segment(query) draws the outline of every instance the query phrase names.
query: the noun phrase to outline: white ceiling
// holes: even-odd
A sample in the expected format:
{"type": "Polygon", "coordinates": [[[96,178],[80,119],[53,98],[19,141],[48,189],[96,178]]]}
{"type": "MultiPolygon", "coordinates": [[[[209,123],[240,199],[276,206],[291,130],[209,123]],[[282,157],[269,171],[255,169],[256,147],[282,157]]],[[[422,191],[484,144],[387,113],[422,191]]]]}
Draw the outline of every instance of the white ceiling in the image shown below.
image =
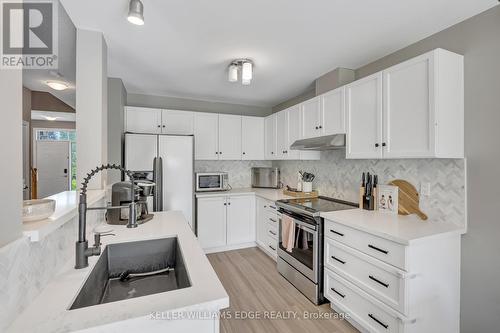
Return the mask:
{"type": "Polygon", "coordinates": [[[108,64],[109,76],[122,78],[128,92],[203,99],[261,106],[275,105],[304,91],[319,76],[337,67],[357,68],[483,11],[498,4],[497,0],[309,0],[250,0],[142,0],[145,8],[145,26],[135,26],[127,22],[128,0],[61,0],[76,27],[102,31],[108,44],[109,60],[108,64]],[[243,57],[252,58],[255,63],[254,79],[251,86],[227,83],[225,70],[231,60],[243,57]]]}

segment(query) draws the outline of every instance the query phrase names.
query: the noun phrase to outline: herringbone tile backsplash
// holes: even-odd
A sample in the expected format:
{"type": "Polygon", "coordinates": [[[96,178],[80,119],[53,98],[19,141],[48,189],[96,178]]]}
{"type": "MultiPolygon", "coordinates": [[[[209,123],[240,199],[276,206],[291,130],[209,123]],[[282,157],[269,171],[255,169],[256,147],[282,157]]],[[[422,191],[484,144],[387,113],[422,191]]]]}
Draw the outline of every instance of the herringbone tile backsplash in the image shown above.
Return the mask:
{"type": "Polygon", "coordinates": [[[317,175],[312,185],[323,195],[356,202],[358,198],[362,172],[368,172],[379,175],[379,184],[385,184],[394,179],[404,179],[410,182],[420,191],[420,183],[430,183],[431,187],[430,196],[420,196],[420,207],[431,219],[439,221],[446,221],[461,225],[465,223],[466,214],[465,205],[465,159],[411,159],[389,160],[346,160],[344,151],[326,151],[321,153],[321,161],[273,161],[273,166],[279,167],[281,171],[281,179],[284,184],[293,187],[297,187],[297,171],[303,170],[317,175]]]}

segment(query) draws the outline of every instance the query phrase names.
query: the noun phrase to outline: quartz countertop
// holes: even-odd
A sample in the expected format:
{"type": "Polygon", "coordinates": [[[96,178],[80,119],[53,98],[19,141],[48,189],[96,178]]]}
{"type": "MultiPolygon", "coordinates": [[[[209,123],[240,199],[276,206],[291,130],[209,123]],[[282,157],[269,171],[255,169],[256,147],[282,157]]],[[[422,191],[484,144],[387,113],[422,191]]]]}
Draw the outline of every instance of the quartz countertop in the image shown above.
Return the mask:
{"type": "MultiPolygon", "coordinates": [[[[75,191],[65,191],[46,198],[47,199],[52,199],[56,201],[56,205],[54,213],[49,217],[40,221],[24,222],[22,226],[23,234],[29,237],[32,242],[40,241],[43,238],[77,215],[79,198],[79,192],[75,191]]],[[[105,190],[89,190],[87,193],[87,202],[89,206],[91,206],[101,199],[105,197],[105,190]]]]}
{"type": "Polygon", "coordinates": [[[333,221],[349,227],[363,231],[395,242],[406,245],[434,237],[445,236],[451,234],[461,234],[465,233],[465,229],[458,225],[446,222],[434,221],[431,219],[424,221],[415,215],[396,215],[375,211],[371,211],[360,209],[346,210],[322,213],[319,215],[325,219],[333,221]]]}
{"type": "MultiPolygon", "coordinates": [[[[68,310],[73,301],[99,257],[95,256],[89,258],[89,267],[78,270],[74,269],[74,257],[41,293],[13,323],[9,328],[7,332],[68,332],[140,318],[149,318],[151,313],[156,312],[184,311],[193,308],[209,311],[217,311],[229,306],[229,298],[226,292],[184,217],[181,212],[156,212],[152,220],[131,230],[122,225],[112,225],[116,236],[102,238],[103,247],[108,244],[142,240],[154,239],[177,236],[191,283],[191,287],[125,300],[72,310],[68,310]]],[[[92,238],[89,243],[94,243],[92,238]]]]}
{"type": "Polygon", "coordinates": [[[283,189],[258,188],[236,188],[226,191],[199,192],[196,193],[196,198],[213,197],[233,195],[245,195],[254,194],[265,199],[273,201],[296,198],[300,198],[302,196],[293,197],[283,194],[283,189]]]}

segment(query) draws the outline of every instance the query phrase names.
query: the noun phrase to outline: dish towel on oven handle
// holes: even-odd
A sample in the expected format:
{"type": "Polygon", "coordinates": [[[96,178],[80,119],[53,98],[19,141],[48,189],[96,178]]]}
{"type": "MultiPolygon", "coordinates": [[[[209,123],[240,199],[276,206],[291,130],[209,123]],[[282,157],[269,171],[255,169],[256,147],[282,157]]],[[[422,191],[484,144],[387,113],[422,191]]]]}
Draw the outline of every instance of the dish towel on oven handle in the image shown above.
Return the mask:
{"type": "Polygon", "coordinates": [[[286,250],[287,251],[291,253],[294,246],[295,240],[295,224],[292,218],[288,216],[283,214],[282,217],[282,245],[286,250]]]}

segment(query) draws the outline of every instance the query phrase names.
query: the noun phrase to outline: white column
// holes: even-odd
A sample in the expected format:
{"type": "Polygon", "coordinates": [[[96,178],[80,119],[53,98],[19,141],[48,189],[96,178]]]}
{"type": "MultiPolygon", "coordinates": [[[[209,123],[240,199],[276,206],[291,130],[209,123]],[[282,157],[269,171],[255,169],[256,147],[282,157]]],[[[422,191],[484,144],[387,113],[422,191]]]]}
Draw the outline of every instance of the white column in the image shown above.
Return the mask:
{"type": "Polygon", "coordinates": [[[1,209],[0,218],[0,247],[16,239],[21,236],[21,229],[22,223],[21,219],[22,199],[22,153],[23,149],[22,144],[22,70],[0,69],[0,112],[1,116],[0,147],[0,174],[2,178],[2,189],[0,192],[0,205],[1,209]]]}
{"type": "MultiPolygon", "coordinates": [[[[77,179],[79,187],[87,173],[96,166],[107,163],[107,56],[107,46],[101,32],[77,29],[76,58],[76,97],[77,171],[77,179]]],[[[103,189],[106,184],[106,172],[95,175],[88,189],[103,189]]]]}

